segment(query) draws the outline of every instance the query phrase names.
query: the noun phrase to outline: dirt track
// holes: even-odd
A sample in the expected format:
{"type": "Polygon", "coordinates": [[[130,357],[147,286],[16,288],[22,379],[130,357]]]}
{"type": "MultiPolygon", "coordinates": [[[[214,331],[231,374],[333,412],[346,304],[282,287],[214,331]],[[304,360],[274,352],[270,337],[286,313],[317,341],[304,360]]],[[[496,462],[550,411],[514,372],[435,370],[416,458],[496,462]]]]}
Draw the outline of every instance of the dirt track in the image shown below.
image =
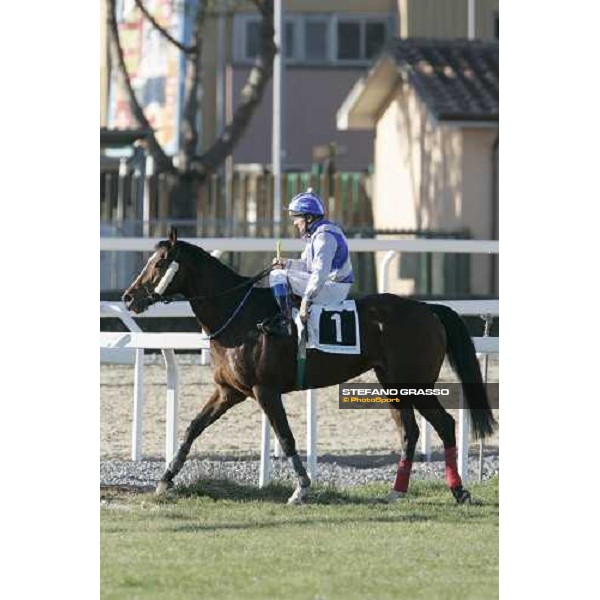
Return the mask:
{"type": "MultiPolygon", "coordinates": [[[[399,451],[399,437],[388,410],[339,410],[336,386],[318,391],[318,454],[378,454],[399,451]]],[[[133,385],[133,366],[101,365],[100,379],[101,425],[101,458],[129,458],[131,450],[131,428],[133,385]]],[[[254,400],[249,399],[233,409],[203,433],[192,449],[192,455],[250,456],[259,454],[261,413],[254,400]]],[[[143,456],[159,458],[164,456],[165,434],[165,407],[166,377],[161,357],[157,356],[151,358],[145,369],[145,403],[143,456]]],[[[180,439],[189,422],[196,414],[213,389],[211,368],[191,364],[190,357],[179,356],[180,385],[178,434],[180,439]]],[[[296,392],[286,396],[285,405],[299,452],[304,454],[306,447],[306,406],[304,393],[296,392]]],[[[498,359],[490,362],[490,381],[498,381],[498,359]]],[[[456,381],[445,364],[441,381],[456,381]]],[[[486,441],[486,445],[498,447],[498,431],[494,437],[486,441]]],[[[440,446],[439,438],[433,433],[433,446],[440,446]]],[[[498,420],[498,411],[494,411],[498,420]]]]}

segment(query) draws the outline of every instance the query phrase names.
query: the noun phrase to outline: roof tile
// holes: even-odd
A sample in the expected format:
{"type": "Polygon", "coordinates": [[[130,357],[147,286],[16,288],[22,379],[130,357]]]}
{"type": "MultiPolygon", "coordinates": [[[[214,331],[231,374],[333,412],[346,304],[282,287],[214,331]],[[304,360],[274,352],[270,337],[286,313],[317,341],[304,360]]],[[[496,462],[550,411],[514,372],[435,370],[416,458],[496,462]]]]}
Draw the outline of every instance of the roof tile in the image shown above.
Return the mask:
{"type": "Polygon", "coordinates": [[[469,121],[499,121],[499,54],[497,42],[489,42],[457,39],[449,40],[413,38],[397,39],[391,41],[383,52],[394,56],[400,70],[407,75],[409,80],[432,114],[440,121],[454,120],[469,121]]]}

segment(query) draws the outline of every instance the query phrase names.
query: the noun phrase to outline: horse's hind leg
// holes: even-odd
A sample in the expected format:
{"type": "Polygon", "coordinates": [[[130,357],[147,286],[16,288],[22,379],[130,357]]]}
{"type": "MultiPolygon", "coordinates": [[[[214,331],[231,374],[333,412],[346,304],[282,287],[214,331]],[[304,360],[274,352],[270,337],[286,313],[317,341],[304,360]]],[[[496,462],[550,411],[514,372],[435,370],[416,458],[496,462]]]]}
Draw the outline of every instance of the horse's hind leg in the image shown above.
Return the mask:
{"type": "Polygon", "coordinates": [[[192,420],[185,433],[184,440],[181,444],[175,456],[163,474],[157,486],[156,491],[157,495],[163,493],[173,485],[172,481],[182,468],[194,441],[208,426],[216,421],[232,407],[244,400],[248,396],[238,391],[230,388],[218,387],[204,405],[196,417],[192,420]]]}
{"type": "MultiPolygon", "coordinates": [[[[401,458],[398,464],[396,478],[392,489],[389,496],[389,501],[392,502],[397,500],[406,496],[408,490],[410,477],[415,451],[419,436],[420,431],[414,415],[414,410],[410,400],[403,400],[400,406],[395,404],[390,405],[390,411],[400,436],[401,444],[401,458]]],[[[397,382],[402,380],[400,377],[396,378],[388,372],[376,367],[375,372],[380,383],[384,386],[389,386],[391,382],[397,382]]],[[[398,382],[393,384],[397,386],[398,382]]]]}
{"type": "Polygon", "coordinates": [[[259,404],[267,416],[273,429],[286,456],[290,461],[298,478],[298,483],[294,492],[288,500],[288,504],[300,504],[304,503],[311,482],[304,467],[300,458],[297,453],[295,439],[291,430],[283,404],[280,393],[261,386],[256,386],[253,391],[259,404]]]}
{"type": "Polygon", "coordinates": [[[427,408],[419,408],[417,404],[417,409],[434,428],[442,441],[444,446],[445,462],[445,476],[446,482],[457,502],[461,504],[470,502],[470,494],[467,490],[463,488],[461,479],[457,469],[457,450],[456,445],[455,422],[454,418],[446,411],[436,398],[432,397],[428,397],[427,402],[427,408]]]}
{"type": "Polygon", "coordinates": [[[416,446],[419,435],[419,428],[417,424],[412,406],[408,405],[403,407],[398,407],[393,404],[390,408],[391,414],[400,435],[402,452],[397,471],[396,477],[392,491],[390,493],[389,500],[394,501],[405,496],[408,490],[409,483],[416,446]]]}

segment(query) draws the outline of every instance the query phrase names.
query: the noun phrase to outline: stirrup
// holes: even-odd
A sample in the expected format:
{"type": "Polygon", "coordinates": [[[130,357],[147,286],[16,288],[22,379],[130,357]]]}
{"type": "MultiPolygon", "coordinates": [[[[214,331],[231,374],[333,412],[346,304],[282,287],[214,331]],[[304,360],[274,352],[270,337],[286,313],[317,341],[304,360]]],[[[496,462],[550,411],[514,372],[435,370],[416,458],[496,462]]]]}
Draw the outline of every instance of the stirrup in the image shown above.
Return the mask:
{"type": "Polygon", "coordinates": [[[291,320],[280,314],[273,317],[270,317],[257,324],[257,329],[262,333],[276,337],[290,337],[292,334],[291,320]]]}

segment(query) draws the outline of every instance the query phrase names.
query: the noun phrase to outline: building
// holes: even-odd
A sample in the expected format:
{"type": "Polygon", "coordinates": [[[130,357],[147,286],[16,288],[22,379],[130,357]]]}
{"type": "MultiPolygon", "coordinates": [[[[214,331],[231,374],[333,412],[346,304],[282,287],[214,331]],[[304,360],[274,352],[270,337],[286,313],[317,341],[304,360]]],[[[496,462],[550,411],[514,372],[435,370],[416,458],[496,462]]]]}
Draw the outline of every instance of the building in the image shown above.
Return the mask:
{"type": "MultiPolygon", "coordinates": [[[[319,0],[284,0],[285,10],[285,113],[284,144],[286,155],[284,168],[291,170],[308,170],[313,160],[313,148],[335,142],[343,151],[336,159],[336,166],[342,170],[364,170],[373,162],[373,130],[337,129],[334,115],[354,83],[376,59],[384,44],[394,37],[466,38],[468,33],[468,0],[331,0],[325,3],[319,0]]],[[[259,16],[253,7],[244,9],[242,4],[231,17],[231,39],[232,95],[234,104],[258,49],[259,16]]],[[[272,88],[269,84],[260,107],[256,112],[246,134],[234,152],[234,163],[252,163],[269,164],[271,160],[272,88]]],[[[475,38],[493,40],[498,28],[498,0],[476,0],[475,38]]],[[[216,85],[207,86],[207,90],[218,90],[216,85]]]]}
{"type": "MultiPolygon", "coordinates": [[[[469,8],[470,0],[397,0],[397,7],[400,26],[397,33],[403,39],[411,38],[450,39],[469,37],[469,8]]],[[[497,41],[499,37],[499,0],[473,0],[471,5],[474,9],[472,38],[487,41],[497,41]]]]}
{"type": "MultiPolygon", "coordinates": [[[[399,1],[403,34],[410,33],[411,24],[418,31],[427,30],[424,24],[430,21],[436,34],[424,38],[409,36],[392,41],[367,74],[357,80],[337,112],[337,125],[343,131],[374,131],[373,220],[376,229],[386,228],[451,232],[478,239],[498,239],[498,164],[499,158],[498,41],[467,40],[449,37],[447,29],[440,29],[437,23],[449,23],[443,19],[436,21],[427,16],[432,8],[461,3],[425,0],[419,2],[399,1]],[[419,5],[419,10],[411,14],[410,7],[419,5]]],[[[433,267],[433,293],[496,295],[498,291],[498,259],[485,256],[457,257],[448,256],[437,258],[433,267]],[[441,283],[450,267],[462,271],[462,280],[449,289],[441,283]]],[[[408,294],[421,290],[420,280],[424,275],[418,256],[399,255],[393,268],[392,291],[408,294]]],[[[481,11],[478,23],[490,40],[498,32],[498,16],[491,1],[488,12],[481,11]]]]}
{"type": "MultiPolygon", "coordinates": [[[[283,134],[285,154],[284,168],[288,170],[309,170],[313,160],[313,148],[334,143],[342,150],[336,160],[336,166],[342,170],[366,170],[372,162],[372,147],[373,135],[371,131],[338,131],[335,125],[335,114],[339,105],[355,81],[365,70],[387,41],[393,37],[398,27],[396,2],[392,0],[332,0],[326,3],[316,0],[285,0],[285,20],[284,129],[283,134]]],[[[243,13],[239,11],[233,16],[232,79],[234,103],[249,71],[253,58],[257,51],[259,18],[255,11],[243,13]]],[[[246,134],[234,152],[234,163],[256,162],[266,164],[271,163],[272,87],[270,83],[260,106],[256,112],[246,134]]]]}

